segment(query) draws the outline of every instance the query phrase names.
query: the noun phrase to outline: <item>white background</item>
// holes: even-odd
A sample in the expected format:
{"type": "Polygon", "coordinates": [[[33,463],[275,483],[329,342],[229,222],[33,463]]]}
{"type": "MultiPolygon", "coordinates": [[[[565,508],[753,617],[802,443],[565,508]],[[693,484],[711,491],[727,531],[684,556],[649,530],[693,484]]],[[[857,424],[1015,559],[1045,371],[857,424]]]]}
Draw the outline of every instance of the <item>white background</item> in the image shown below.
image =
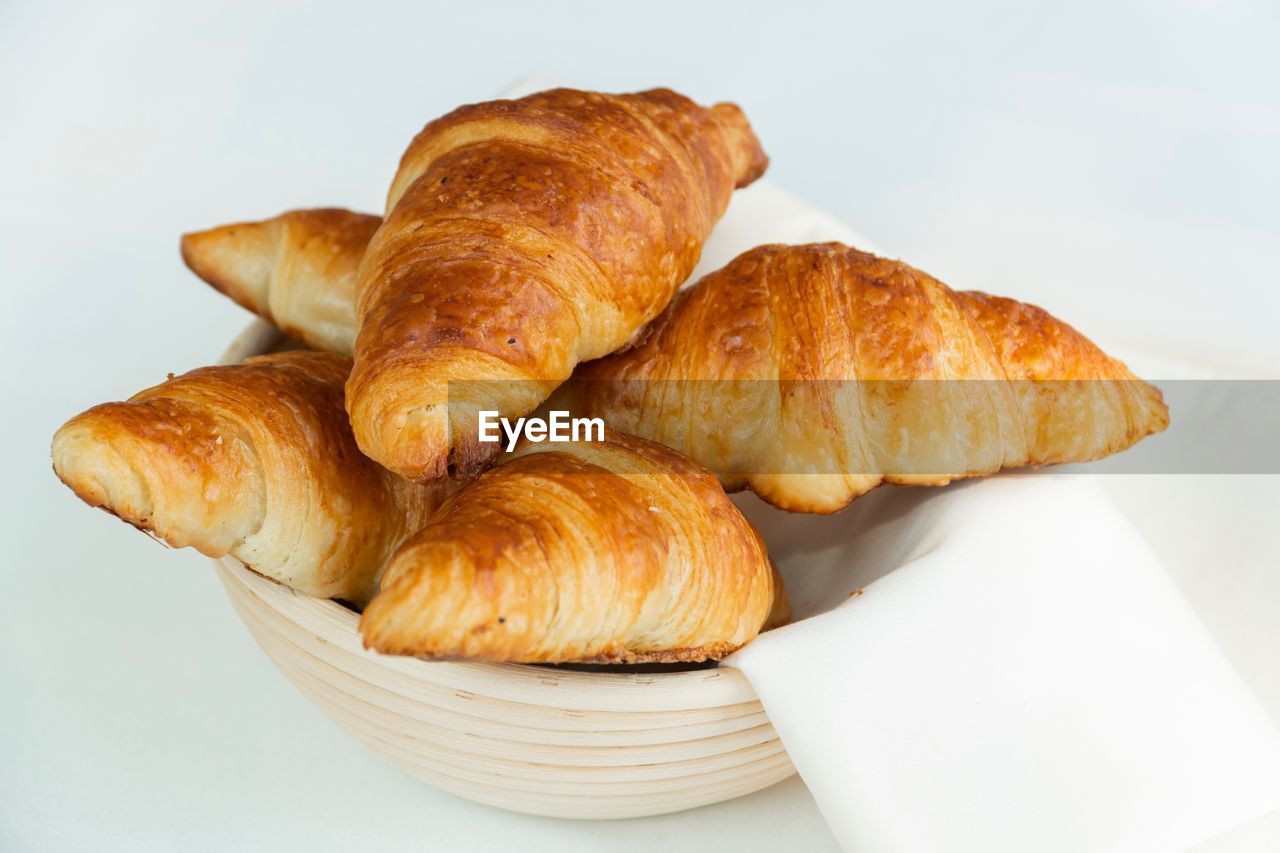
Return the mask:
{"type": "MultiPolygon", "coordinates": [[[[188,274],[177,256],[179,232],[298,207],[335,204],[377,211],[402,149],[424,121],[532,74],[587,88],[623,90],[668,84],[704,102],[731,98],[744,106],[773,158],[770,178],[841,217],[881,246],[953,284],[1036,301],[1107,343],[1118,342],[1280,373],[1280,12],[1269,2],[888,4],[745,3],[301,4],[61,4],[7,1],[0,5],[0,245],[4,543],[0,613],[0,849],[469,849],[826,849],[835,845],[797,779],[733,803],[646,821],[591,825],[516,816],[458,800],[412,781],[336,732],[270,667],[237,621],[203,557],[164,550],[104,514],[87,511],[49,472],[48,437],[67,416],[213,360],[247,317],[188,274]]],[[[1239,660],[1280,638],[1268,624],[1231,618],[1223,602],[1259,595],[1207,561],[1202,575],[1179,578],[1226,650],[1239,660]]],[[[1280,713],[1280,681],[1253,663],[1239,665],[1273,713],[1280,713]]],[[[1230,849],[1277,849],[1257,834],[1230,849]]]]}

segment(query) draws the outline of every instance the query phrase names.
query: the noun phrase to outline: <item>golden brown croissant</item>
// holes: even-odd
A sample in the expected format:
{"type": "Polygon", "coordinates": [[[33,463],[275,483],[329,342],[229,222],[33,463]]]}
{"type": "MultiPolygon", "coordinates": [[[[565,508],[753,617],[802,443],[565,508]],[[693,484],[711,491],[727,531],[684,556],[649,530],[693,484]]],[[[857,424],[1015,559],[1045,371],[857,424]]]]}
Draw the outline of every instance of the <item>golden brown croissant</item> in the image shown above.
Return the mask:
{"type": "Polygon", "coordinates": [[[389,193],[387,220],[375,235],[360,266],[357,300],[359,331],[346,402],[361,450],[392,470],[417,480],[476,469],[490,453],[476,441],[476,411],[491,408],[510,418],[527,414],[570,374],[578,362],[607,354],[627,342],[643,324],[660,312],[697,262],[702,244],[728,203],[732,190],[758,178],[768,162],[740,109],[727,103],[706,109],[667,89],[616,96],[562,89],[514,100],[466,106],[427,125],[407,149],[389,193]]]}
{"type": "Polygon", "coordinates": [[[717,472],[728,489],[748,487],[773,505],[794,511],[833,512],[882,482],[938,486],[956,478],[991,474],[1003,467],[1089,461],[1119,451],[1168,425],[1168,413],[1158,390],[1141,381],[1072,328],[1036,307],[976,292],[956,292],[912,267],[835,244],[758,247],[681,293],[632,348],[583,366],[548,405],[603,419],[608,426],[669,444],[717,472]]]}
{"type": "Polygon", "coordinates": [[[356,270],[370,240],[382,221],[379,217],[334,208],[294,210],[264,221],[240,223],[184,235],[181,242],[182,257],[189,268],[214,288],[313,348],[350,355],[354,346],[356,270]]]}
{"type": "Polygon", "coordinates": [[[446,502],[423,530],[408,540],[391,558],[379,593],[365,610],[360,625],[367,646],[385,653],[522,662],[665,662],[719,659],[754,638],[760,629],[786,620],[786,596],[758,535],[725,494],[713,474],[666,447],[607,431],[604,441],[523,445],[446,502]]]}
{"type": "Polygon", "coordinates": [[[357,452],[341,399],[351,359],[327,353],[291,352],[249,359],[241,365],[202,368],[172,379],[121,402],[99,405],[70,420],[54,436],[52,451],[55,473],[87,503],[101,507],[175,547],[191,546],[210,557],[234,556],[258,572],[311,595],[363,602],[373,593],[387,556],[408,534],[420,528],[449,485],[415,485],[394,476],[357,452]]]}

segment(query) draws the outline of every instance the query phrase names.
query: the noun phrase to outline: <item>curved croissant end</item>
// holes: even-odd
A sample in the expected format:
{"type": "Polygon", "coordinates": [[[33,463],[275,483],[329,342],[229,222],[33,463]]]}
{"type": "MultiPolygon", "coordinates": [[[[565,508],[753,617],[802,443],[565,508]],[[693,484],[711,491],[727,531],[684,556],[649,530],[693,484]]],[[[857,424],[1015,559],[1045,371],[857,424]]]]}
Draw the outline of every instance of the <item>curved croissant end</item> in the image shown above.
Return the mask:
{"type": "Polygon", "coordinates": [[[412,486],[358,454],[343,409],[342,388],[351,360],[327,353],[293,352],[253,358],[240,365],[203,368],[166,381],[123,402],[102,404],[72,419],[57,432],[51,445],[55,473],[87,503],[104,509],[175,547],[190,546],[211,557],[232,555],[260,573],[314,596],[364,601],[373,593],[386,558],[407,534],[417,529],[440,501],[446,485],[412,486]]]}
{"type": "Polygon", "coordinates": [[[379,593],[365,610],[360,625],[366,646],[385,653],[516,662],[667,662],[718,659],[750,641],[764,626],[786,621],[786,596],[757,533],[734,506],[711,473],[668,448],[628,436],[608,432],[603,443],[527,444],[450,499],[423,530],[408,540],[391,558],[379,593]]]}
{"type": "Polygon", "coordinates": [[[183,260],[196,275],[241,305],[278,326],[282,331],[318,349],[350,356],[354,346],[356,270],[370,240],[381,223],[380,217],[334,208],[294,210],[263,221],[234,224],[184,235],[180,243],[183,260]]]}
{"type": "Polygon", "coordinates": [[[943,485],[952,479],[990,474],[1004,467],[1088,461],[1122,450],[1168,425],[1168,412],[1157,389],[1139,380],[1071,327],[1033,306],[974,292],[956,292],[912,267],[835,244],[760,247],[744,254],[680,295],[632,348],[582,366],[552,404],[604,419],[609,426],[671,445],[718,472],[727,488],[750,488],[771,504],[795,511],[834,512],[881,483],[943,485]]]}
{"type": "Polygon", "coordinates": [[[615,96],[560,89],[520,99],[465,106],[427,125],[406,151],[388,197],[388,218],[372,240],[358,273],[356,364],[347,388],[349,412],[360,449],[395,472],[417,480],[478,470],[491,453],[476,441],[474,422],[449,409],[493,408],[509,418],[529,413],[582,360],[600,357],[626,343],[643,324],[660,312],[697,262],[704,240],[727,206],[732,190],[759,177],[768,161],[739,108],[725,104],[706,109],[667,89],[615,96]]]}

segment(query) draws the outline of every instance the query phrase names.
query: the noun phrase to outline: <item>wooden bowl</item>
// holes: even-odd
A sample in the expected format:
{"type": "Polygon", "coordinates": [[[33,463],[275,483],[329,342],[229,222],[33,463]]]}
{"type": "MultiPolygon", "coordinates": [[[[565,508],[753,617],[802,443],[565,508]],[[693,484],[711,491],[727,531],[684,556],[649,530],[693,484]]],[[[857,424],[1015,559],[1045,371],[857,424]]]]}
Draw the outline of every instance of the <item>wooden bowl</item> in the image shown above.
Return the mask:
{"type": "MultiPolygon", "coordinates": [[[[752,688],[737,669],[716,667],[573,668],[432,661],[381,655],[364,649],[357,631],[358,614],[335,602],[310,598],[249,571],[232,558],[214,562],[233,605],[263,650],[284,675],[340,728],[409,773],[458,796],[517,811],[550,816],[597,819],[634,817],[679,811],[748,794],[790,777],[795,771],[752,688]]],[[[229,363],[282,347],[286,343],[275,328],[258,320],[234,342],[222,359],[229,363]]]]}

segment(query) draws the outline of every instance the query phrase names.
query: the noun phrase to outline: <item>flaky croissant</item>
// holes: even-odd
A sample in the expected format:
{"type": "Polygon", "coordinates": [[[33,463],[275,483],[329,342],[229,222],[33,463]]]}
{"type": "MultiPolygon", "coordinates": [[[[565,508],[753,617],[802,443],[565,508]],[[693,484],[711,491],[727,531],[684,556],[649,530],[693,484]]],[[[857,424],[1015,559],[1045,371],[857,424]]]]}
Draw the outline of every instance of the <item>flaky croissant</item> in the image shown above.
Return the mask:
{"type": "Polygon", "coordinates": [[[294,210],[264,221],[240,223],[184,235],[181,242],[182,257],[189,268],[217,290],[313,348],[350,355],[354,345],[356,271],[366,248],[382,218],[334,208],[294,210]]]}
{"type": "Polygon", "coordinates": [[[522,98],[463,107],[427,125],[406,151],[389,193],[387,219],[375,235],[360,266],[357,294],[358,336],[346,403],[362,451],[399,474],[419,480],[477,469],[491,452],[476,440],[476,411],[490,408],[510,418],[529,413],[579,362],[613,352],[661,310],[694,267],[709,231],[725,210],[733,190],[758,178],[768,162],[740,109],[727,103],[706,109],[667,89],[620,96],[561,89],[522,98]]]}
{"type": "Polygon", "coordinates": [[[1005,467],[1088,461],[1116,452],[1167,426],[1168,412],[1157,389],[1141,381],[1071,327],[1033,306],[976,292],[957,292],[908,265],[835,244],[758,247],[678,295],[634,347],[582,366],[548,405],[603,419],[609,426],[671,445],[717,472],[728,489],[748,487],[773,505],[794,511],[833,512],[882,482],[938,486],[956,478],[986,475],[1005,467]]]}
{"type": "Polygon", "coordinates": [[[364,601],[373,593],[386,558],[407,535],[420,528],[452,484],[414,485],[392,474],[357,452],[341,399],[351,359],[327,353],[291,352],[253,358],[240,365],[202,368],[174,378],[122,402],[101,404],[70,420],[54,436],[52,450],[55,473],[87,503],[107,510],[175,547],[191,546],[210,557],[233,556],[258,572],[314,596],[364,601]]]}
{"type": "Polygon", "coordinates": [[[385,653],[537,663],[574,662],[620,663],[694,661],[721,658],[787,617],[786,595],[758,535],[725,494],[713,474],[664,446],[607,431],[604,441],[522,445],[445,503],[424,529],[406,542],[390,559],[379,593],[364,611],[360,626],[366,646],[385,653]]]}

